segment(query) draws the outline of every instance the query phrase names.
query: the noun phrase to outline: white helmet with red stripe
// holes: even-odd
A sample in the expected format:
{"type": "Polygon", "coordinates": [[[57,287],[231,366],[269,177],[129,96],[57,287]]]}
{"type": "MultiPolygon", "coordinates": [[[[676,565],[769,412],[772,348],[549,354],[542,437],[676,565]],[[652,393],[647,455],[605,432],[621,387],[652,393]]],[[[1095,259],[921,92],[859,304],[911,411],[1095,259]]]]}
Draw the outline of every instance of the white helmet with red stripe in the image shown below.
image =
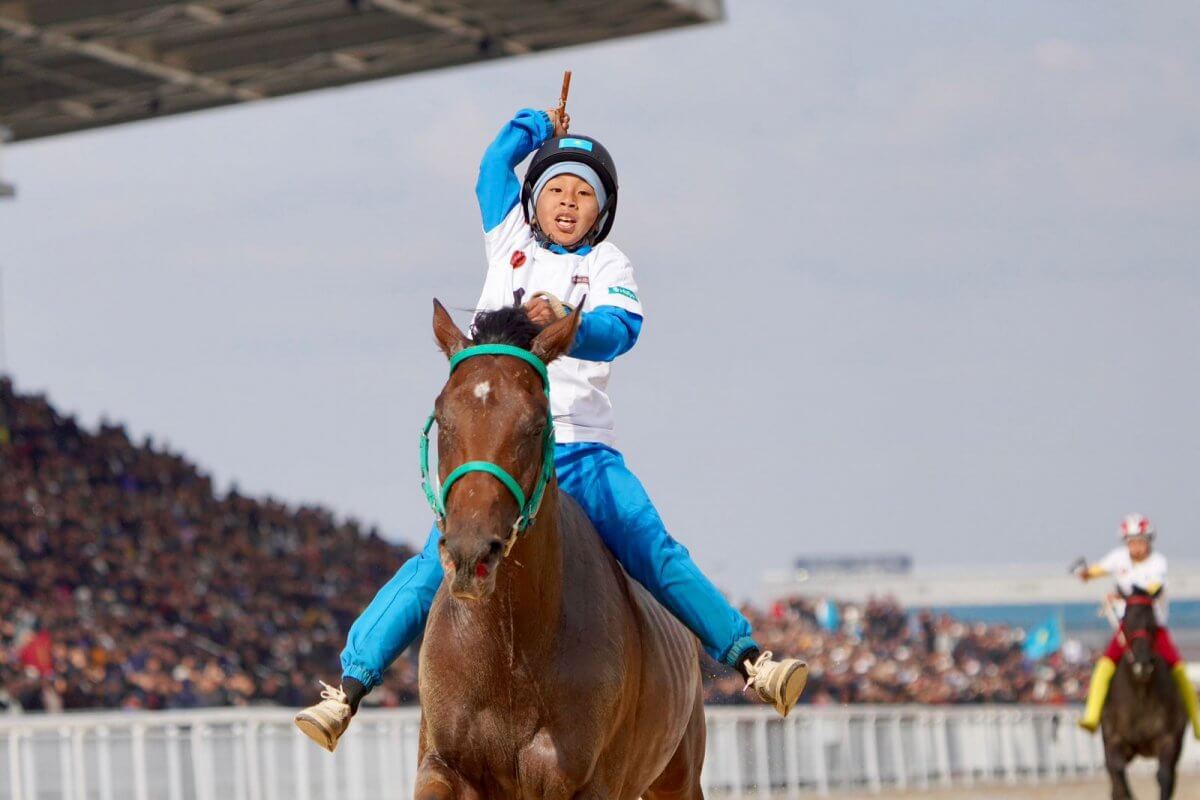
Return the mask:
{"type": "Polygon", "coordinates": [[[1130,514],[1123,519],[1120,526],[1120,535],[1123,540],[1128,540],[1134,538],[1144,538],[1153,539],[1156,533],[1155,529],[1149,519],[1140,514],[1130,514]]]}

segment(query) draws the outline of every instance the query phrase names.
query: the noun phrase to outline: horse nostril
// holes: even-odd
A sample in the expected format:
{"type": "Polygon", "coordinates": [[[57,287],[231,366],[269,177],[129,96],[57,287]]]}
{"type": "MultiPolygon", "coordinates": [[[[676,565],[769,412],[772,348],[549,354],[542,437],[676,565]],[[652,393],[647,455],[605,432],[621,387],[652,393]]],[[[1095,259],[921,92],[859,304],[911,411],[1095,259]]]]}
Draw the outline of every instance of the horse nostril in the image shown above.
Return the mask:
{"type": "Polygon", "coordinates": [[[503,541],[499,539],[494,539],[490,542],[488,550],[489,557],[494,557],[501,554],[504,546],[503,541]]]}

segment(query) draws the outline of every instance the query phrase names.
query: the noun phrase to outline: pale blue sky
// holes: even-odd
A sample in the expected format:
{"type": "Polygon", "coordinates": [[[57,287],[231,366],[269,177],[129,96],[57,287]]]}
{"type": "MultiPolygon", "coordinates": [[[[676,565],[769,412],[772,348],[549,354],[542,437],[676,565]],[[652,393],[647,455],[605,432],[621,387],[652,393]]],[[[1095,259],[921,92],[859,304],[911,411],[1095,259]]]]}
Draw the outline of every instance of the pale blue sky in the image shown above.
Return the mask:
{"type": "Polygon", "coordinates": [[[632,257],[648,312],[642,342],[617,364],[612,384],[622,448],[672,528],[719,584],[741,595],[756,591],[761,574],[801,553],[908,551],[921,563],[1067,561],[1112,547],[1120,515],[1137,509],[1156,519],[1167,555],[1199,560],[1200,373],[1200,5],[1071,2],[815,3],[730,2],[727,23],[14,146],[5,155],[20,200],[0,206],[0,264],[4,267],[9,365],[22,389],[47,389],[56,403],[93,421],[104,412],[165,440],[243,489],[326,503],[413,542],[427,532],[429,516],[417,484],[415,435],[446,372],[429,333],[430,297],[464,308],[476,300],[484,269],[473,185],[479,152],[519,106],[554,103],[562,68],[575,70],[571,106],[576,130],[598,136],[616,155],[623,187],[613,239],[632,257]]]}

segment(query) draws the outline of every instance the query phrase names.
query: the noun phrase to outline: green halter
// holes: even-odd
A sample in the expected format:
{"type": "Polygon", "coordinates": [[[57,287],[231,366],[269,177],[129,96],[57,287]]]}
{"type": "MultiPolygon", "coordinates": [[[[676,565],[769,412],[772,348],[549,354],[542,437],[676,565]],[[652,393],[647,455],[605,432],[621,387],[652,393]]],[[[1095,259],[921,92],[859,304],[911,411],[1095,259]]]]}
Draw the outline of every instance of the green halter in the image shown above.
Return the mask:
{"type": "MultiPolygon", "coordinates": [[[[533,522],[539,509],[547,486],[554,471],[554,449],[555,443],[552,415],[548,409],[546,426],[543,435],[543,463],[537,482],[531,495],[527,498],[518,482],[502,467],[487,461],[469,461],[459,466],[449,473],[439,491],[435,491],[429,468],[429,434],[435,422],[435,413],[429,416],[420,435],[420,464],[423,490],[439,526],[443,526],[446,514],[446,503],[450,490],[456,481],[473,471],[487,473],[498,479],[513,496],[520,511],[506,546],[505,555],[511,549],[517,534],[527,529],[533,522]]],[[[479,356],[511,356],[524,361],[535,369],[541,378],[547,400],[550,396],[550,385],[546,365],[528,350],[505,344],[485,344],[466,348],[450,358],[450,375],[465,360],[479,356]]]]}

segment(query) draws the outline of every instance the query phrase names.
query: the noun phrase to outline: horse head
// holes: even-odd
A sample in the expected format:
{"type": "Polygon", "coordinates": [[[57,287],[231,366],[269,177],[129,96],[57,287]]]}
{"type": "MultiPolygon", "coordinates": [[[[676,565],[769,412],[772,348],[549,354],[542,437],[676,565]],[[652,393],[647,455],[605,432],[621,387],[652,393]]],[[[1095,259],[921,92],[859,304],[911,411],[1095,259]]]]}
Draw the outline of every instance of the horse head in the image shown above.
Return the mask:
{"type": "Polygon", "coordinates": [[[553,483],[553,431],[545,366],[570,350],[580,319],[580,310],[541,329],[518,306],[478,314],[471,328],[471,339],[463,334],[435,299],[433,325],[436,342],[451,362],[451,375],[435,402],[433,418],[438,424],[437,447],[441,494],[428,493],[441,522],[440,556],[452,596],[458,600],[483,600],[495,590],[497,573],[517,534],[532,523],[547,485],[553,483]]]}
{"type": "Polygon", "coordinates": [[[1153,644],[1158,625],[1154,607],[1155,596],[1140,589],[1137,589],[1125,599],[1125,610],[1121,624],[1121,630],[1128,644],[1132,673],[1135,681],[1144,684],[1151,679],[1154,669],[1154,655],[1153,644]]]}

